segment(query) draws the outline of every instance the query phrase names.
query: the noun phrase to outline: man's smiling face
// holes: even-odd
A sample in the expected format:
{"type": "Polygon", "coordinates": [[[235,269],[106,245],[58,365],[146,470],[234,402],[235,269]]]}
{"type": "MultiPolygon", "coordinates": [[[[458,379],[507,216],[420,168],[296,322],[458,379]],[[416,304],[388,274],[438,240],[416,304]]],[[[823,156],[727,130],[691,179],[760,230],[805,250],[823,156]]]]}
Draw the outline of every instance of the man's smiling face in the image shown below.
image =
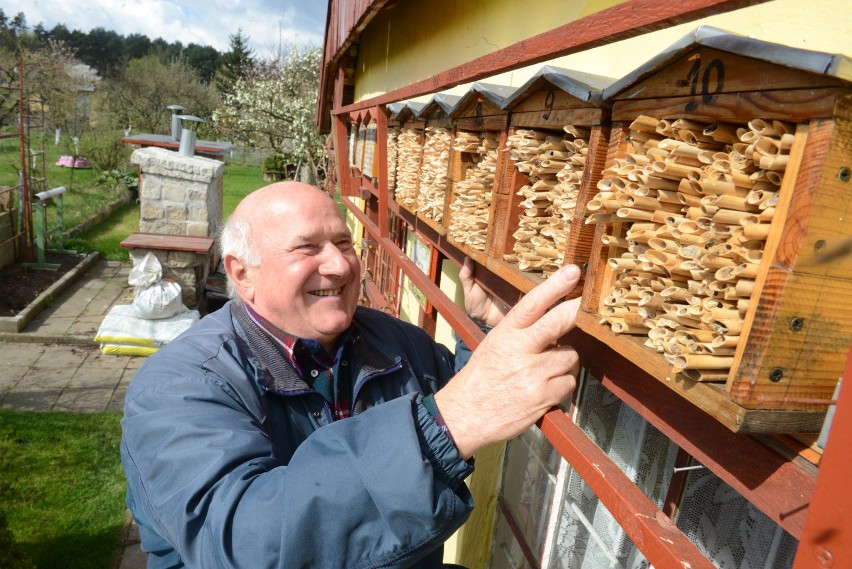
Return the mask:
{"type": "Polygon", "coordinates": [[[263,317],[290,334],[319,341],[330,351],[339,336],[350,324],[359,298],[360,263],[352,242],[352,237],[334,202],[327,194],[308,186],[295,186],[278,191],[263,202],[252,221],[252,235],[260,253],[261,265],[247,270],[252,285],[249,298],[243,298],[263,317]]]}

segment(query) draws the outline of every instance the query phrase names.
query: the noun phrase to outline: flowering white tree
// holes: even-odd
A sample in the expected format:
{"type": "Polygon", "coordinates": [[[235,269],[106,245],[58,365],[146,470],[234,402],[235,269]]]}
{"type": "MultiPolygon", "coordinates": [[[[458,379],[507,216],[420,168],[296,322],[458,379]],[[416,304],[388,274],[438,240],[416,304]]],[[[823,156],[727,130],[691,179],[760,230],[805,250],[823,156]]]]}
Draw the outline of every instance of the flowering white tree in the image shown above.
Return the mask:
{"type": "Polygon", "coordinates": [[[281,49],[278,58],[256,61],[234,82],[230,92],[223,95],[223,105],[213,114],[212,121],[222,135],[243,146],[280,155],[298,172],[300,164],[308,164],[316,180],[322,168],[323,142],[316,129],[315,122],[317,98],[322,53],[319,48],[303,49],[291,45],[281,49]]]}

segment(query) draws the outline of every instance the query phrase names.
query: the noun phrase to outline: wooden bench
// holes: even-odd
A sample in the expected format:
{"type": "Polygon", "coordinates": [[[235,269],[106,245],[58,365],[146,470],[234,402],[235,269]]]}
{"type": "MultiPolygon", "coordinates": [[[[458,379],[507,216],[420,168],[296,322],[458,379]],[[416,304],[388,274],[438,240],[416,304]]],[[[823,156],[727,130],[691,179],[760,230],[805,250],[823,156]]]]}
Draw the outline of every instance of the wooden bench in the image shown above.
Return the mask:
{"type": "Polygon", "coordinates": [[[145,252],[153,252],[162,265],[164,278],[171,278],[181,285],[184,304],[190,308],[198,308],[202,303],[205,287],[211,266],[215,266],[214,238],[168,234],[161,234],[137,232],[120,242],[121,247],[139,255],[145,252]]]}

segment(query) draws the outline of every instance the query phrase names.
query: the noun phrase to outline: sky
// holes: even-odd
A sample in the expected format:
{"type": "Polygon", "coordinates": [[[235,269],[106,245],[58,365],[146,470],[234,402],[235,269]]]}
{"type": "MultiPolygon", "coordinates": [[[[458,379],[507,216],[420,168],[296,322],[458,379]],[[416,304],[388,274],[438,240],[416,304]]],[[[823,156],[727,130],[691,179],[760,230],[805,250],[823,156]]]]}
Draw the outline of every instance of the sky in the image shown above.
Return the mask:
{"type": "Polygon", "coordinates": [[[273,57],[278,51],[279,46],[289,43],[322,47],[327,7],[327,0],[84,0],[3,0],[2,8],[6,16],[10,19],[20,12],[24,12],[29,30],[39,23],[49,30],[58,24],[63,24],[70,30],[76,29],[85,32],[98,27],[126,36],[136,33],[147,36],[152,40],[161,37],[169,43],[179,41],[185,45],[192,43],[211,46],[222,52],[229,51],[229,36],[236,34],[239,29],[249,38],[249,45],[258,57],[273,57]]]}

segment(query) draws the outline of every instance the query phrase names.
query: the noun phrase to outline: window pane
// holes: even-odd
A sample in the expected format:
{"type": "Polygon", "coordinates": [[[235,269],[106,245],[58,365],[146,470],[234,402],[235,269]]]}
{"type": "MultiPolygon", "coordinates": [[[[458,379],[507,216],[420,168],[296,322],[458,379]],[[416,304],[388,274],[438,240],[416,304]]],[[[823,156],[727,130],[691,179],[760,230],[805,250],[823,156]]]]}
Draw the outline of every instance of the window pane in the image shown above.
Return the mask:
{"type": "Polygon", "coordinates": [[[797,545],[797,540],[766,516],[707,468],[689,472],[676,517],[676,524],[717,567],[724,569],[747,569],[762,568],[782,569],[792,567],[797,545]]]}

